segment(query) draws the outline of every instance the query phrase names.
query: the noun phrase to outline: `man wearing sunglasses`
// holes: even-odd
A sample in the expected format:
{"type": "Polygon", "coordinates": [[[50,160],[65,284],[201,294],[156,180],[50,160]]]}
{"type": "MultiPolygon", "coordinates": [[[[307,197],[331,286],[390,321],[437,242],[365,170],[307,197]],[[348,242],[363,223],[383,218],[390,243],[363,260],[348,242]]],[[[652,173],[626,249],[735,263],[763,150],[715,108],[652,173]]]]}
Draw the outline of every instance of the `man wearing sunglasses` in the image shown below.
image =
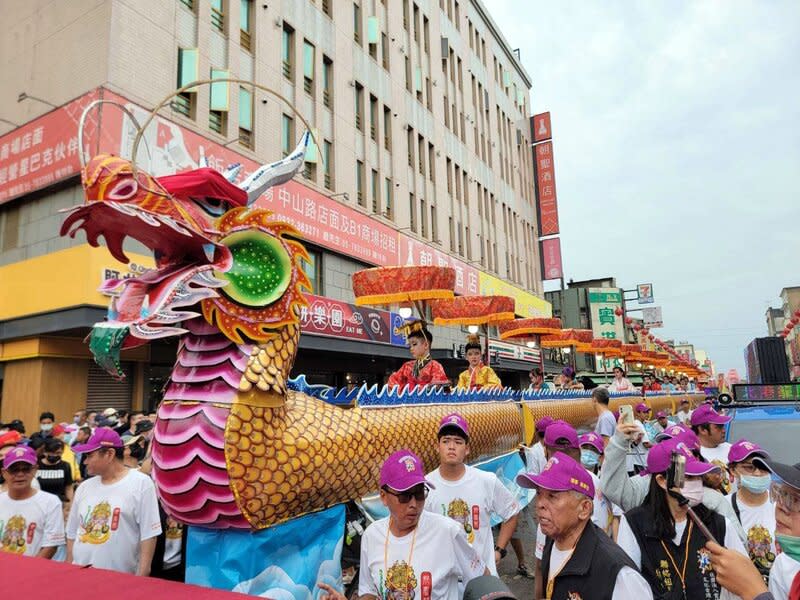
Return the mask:
{"type": "Polygon", "coordinates": [[[37,473],[37,457],[35,451],[26,446],[18,446],[11,449],[3,459],[3,476],[7,485],[7,491],[0,495],[0,522],[2,529],[0,540],[0,551],[49,559],[53,558],[58,546],[65,544],[64,524],[61,503],[57,496],[36,489],[31,485],[37,473]]]}
{"type": "Polygon", "coordinates": [[[440,466],[426,477],[435,487],[428,496],[425,506],[426,510],[449,517],[463,527],[469,542],[483,560],[492,575],[497,575],[497,563],[507,552],[506,548],[516,527],[520,505],[495,474],[466,465],[465,461],[469,453],[469,430],[467,420],[457,412],[443,417],[437,434],[440,466]],[[491,515],[499,517],[503,521],[495,546],[492,532],[491,515]]]}
{"type": "MultiPolygon", "coordinates": [[[[425,500],[432,485],[425,477],[421,460],[411,450],[399,450],[388,457],[382,467],[380,475],[380,498],[389,511],[389,516],[369,524],[362,538],[358,593],[361,600],[459,600],[459,578],[465,584],[474,578],[489,573],[483,562],[469,543],[463,528],[449,518],[424,510],[425,500]]],[[[346,600],[343,595],[326,584],[317,583],[325,593],[322,600],[346,600]]]]}
{"type": "Polygon", "coordinates": [[[708,477],[704,480],[708,486],[719,491],[724,494],[728,494],[736,490],[728,475],[728,456],[731,446],[730,442],[725,442],[727,425],[733,417],[718,414],[710,404],[703,404],[693,411],[691,417],[691,429],[698,436],[700,443],[700,453],[705,460],[721,468],[717,475],[708,477]]]}

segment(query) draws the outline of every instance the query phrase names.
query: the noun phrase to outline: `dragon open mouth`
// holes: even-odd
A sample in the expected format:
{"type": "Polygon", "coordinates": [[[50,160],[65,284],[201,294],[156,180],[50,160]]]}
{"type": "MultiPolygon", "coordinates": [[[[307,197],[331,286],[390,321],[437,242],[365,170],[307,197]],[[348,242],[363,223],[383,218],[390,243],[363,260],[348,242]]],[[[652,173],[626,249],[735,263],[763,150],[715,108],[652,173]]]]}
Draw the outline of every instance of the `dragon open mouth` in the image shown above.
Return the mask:
{"type": "Polygon", "coordinates": [[[93,202],[68,209],[69,214],[62,225],[62,235],[66,233],[73,237],[81,229],[85,230],[88,243],[96,248],[99,244],[98,238],[102,235],[111,254],[122,263],[130,262],[122,247],[127,236],[137,240],[153,251],[157,267],[137,277],[107,280],[101,287],[102,292],[117,295],[109,310],[106,327],[126,327],[132,335],[127,336],[121,347],[131,347],[150,340],[184,333],[183,329],[172,325],[181,321],[198,316],[196,312],[178,309],[193,306],[203,299],[217,296],[216,289],[228,283],[213,276],[213,271],[226,272],[233,261],[229,249],[213,240],[220,236],[214,231],[199,232],[170,216],[146,210],[133,203],[93,202]]]}

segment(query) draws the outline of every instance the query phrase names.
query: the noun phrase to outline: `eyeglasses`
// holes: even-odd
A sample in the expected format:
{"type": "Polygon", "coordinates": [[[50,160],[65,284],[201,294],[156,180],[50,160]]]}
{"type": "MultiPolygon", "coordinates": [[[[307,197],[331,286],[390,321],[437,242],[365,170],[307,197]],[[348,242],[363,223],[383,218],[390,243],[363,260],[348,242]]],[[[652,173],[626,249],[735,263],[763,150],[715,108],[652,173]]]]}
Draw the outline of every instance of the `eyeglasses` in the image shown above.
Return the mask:
{"type": "Polygon", "coordinates": [[[389,494],[395,496],[400,504],[409,504],[412,498],[420,502],[424,502],[428,494],[428,487],[421,486],[408,491],[400,492],[396,492],[384,486],[384,491],[389,494]]]}
{"type": "Polygon", "coordinates": [[[782,484],[773,482],[770,488],[770,498],[774,504],[779,504],[789,512],[792,513],[800,513],[800,496],[787,490],[782,484]]]}
{"type": "Polygon", "coordinates": [[[747,475],[753,475],[756,471],[760,472],[765,473],[768,472],[758,467],[751,463],[738,463],[735,468],[739,470],[743,473],[747,475]]]}
{"type": "Polygon", "coordinates": [[[27,473],[31,472],[34,468],[31,464],[15,464],[10,466],[7,470],[12,474],[23,473],[27,473]]]}

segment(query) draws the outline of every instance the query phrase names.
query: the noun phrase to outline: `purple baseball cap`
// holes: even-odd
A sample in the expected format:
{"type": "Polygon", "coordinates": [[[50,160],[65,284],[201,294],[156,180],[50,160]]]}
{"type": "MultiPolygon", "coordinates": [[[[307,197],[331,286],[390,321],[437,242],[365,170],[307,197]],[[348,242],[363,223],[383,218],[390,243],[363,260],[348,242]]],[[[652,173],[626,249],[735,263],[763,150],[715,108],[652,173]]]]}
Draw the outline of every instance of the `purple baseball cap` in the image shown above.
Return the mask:
{"type": "Polygon", "coordinates": [[[601,437],[593,432],[589,432],[591,433],[584,434],[579,437],[579,444],[581,447],[586,446],[591,446],[599,452],[597,453],[604,454],[604,443],[601,437]]]}
{"type": "Polygon", "coordinates": [[[594,499],[595,490],[593,481],[588,471],[579,463],[562,452],[556,452],[545,465],[541,473],[537,475],[530,473],[519,474],[516,479],[516,483],[521,487],[530,489],[535,488],[541,488],[552,491],[576,491],[586,496],[590,499],[594,499]]]}
{"type": "Polygon", "coordinates": [[[577,449],[579,448],[578,438],[576,430],[568,423],[562,420],[555,420],[546,429],[544,440],[544,445],[552,447],[565,447],[577,449]]]}
{"type": "Polygon", "coordinates": [[[766,459],[770,459],[770,455],[762,447],[755,443],[742,439],[732,444],[729,450],[728,459],[728,463],[736,463],[741,462],[753,455],[766,459]]]}
{"type": "Polygon", "coordinates": [[[9,469],[14,464],[20,462],[24,462],[30,465],[37,465],[37,456],[35,450],[27,446],[16,446],[3,458],[3,469],[9,469]]]}
{"type": "Polygon", "coordinates": [[[562,369],[562,375],[572,378],[575,374],[575,370],[572,367],[568,366],[562,369]]]}
{"type": "Polygon", "coordinates": [[[74,451],[82,454],[92,452],[102,448],[122,448],[123,444],[122,440],[116,432],[110,429],[104,428],[97,428],[89,439],[85,444],[79,444],[72,447],[74,451]]]}
{"type": "Polygon", "coordinates": [[[641,475],[663,473],[669,469],[671,462],[672,453],[677,452],[683,454],[686,458],[686,467],[685,474],[693,476],[698,476],[706,474],[719,469],[717,465],[702,462],[695,458],[688,446],[678,438],[674,438],[660,443],[652,447],[649,452],[647,458],[647,468],[641,472],[641,475]]]}
{"type": "Polygon", "coordinates": [[[724,425],[731,421],[732,417],[719,414],[714,409],[712,405],[708,404],[703,404],[694,410],[691,416],[691,425],[696,426],[706,424],[713,424],[724,425]]]}
{"type": "Polygon", "coordinates": [[[453,427],[463,432],[464,436],[469,437],[468,425],[466,420],[460,413],[452,413],[447,415],[441,419],[438,432],[439,436],[445,428],[453,427]]]}
{"type": "Polygon", "coordinates": [[[680,423],[673,425],[669,426],[661,432],[656,435],[656,442],[660,442],[678,437],[684,433],[688,430],[690,431],[684,424],[680,423]]]}
{"type": "Polygon", "coordinates": [[[643,402],[638,404],[635,407],[635,411],[640,412],[650,412],[650,408],[643,402]]]}
{"type": "Polygon", "coordinates": [[[656,414],[656,418],[658,419],[662,418],[666,418],[667,416],[666,412],[662,410],[663,411],[658,411],[656,414]]]}
{"type": "Polygon", "coordinates": [[[546,431],[547,427],[554,422],[554,419],[550,416],[545,415],[536,422],[535,427],[536,431],[543,435],[546,431]]]}
{"type": "Polygon", "coordinates": [[[380,487],[386,486],[398,492],[406,491],[422,483],[433,490],[434,486],[426,479],[422,462],[418,456],[410,450],[402,449],[390,455],[383,464],[380,474],[380,487]]]}

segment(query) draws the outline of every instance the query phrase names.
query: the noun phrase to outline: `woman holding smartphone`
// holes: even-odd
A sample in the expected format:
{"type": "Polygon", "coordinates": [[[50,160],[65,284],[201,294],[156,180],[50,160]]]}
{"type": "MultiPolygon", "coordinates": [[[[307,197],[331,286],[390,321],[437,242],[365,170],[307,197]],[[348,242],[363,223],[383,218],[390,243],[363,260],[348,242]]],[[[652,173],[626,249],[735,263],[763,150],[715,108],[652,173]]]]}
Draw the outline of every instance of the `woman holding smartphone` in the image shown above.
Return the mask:
{"type": "Polygon", "coordinates": [[[655,598],[667,600],[709,600],[737,598],[720,586],[711,565],[711,555],[705,546],[707,539],[702,526],[720,543],[732,550],[747,554],[731,523],[721,516],[706,509],[701,503],[703,493],[702,476],[719,468],[712,464],[699,462],[680,440],[667,440],[653,447],[647,457],[647,471],[651,476],[649,492],[643,504],[626,513],[621,519],[617,542],[632,559],[650,585],[655,598]],[[680,488],[668,490],[669,473],[674,452],[685,456],[685,480],[680,488]],[[704,526],[695,524],[688,514],[690,506],[704,526]]]}

